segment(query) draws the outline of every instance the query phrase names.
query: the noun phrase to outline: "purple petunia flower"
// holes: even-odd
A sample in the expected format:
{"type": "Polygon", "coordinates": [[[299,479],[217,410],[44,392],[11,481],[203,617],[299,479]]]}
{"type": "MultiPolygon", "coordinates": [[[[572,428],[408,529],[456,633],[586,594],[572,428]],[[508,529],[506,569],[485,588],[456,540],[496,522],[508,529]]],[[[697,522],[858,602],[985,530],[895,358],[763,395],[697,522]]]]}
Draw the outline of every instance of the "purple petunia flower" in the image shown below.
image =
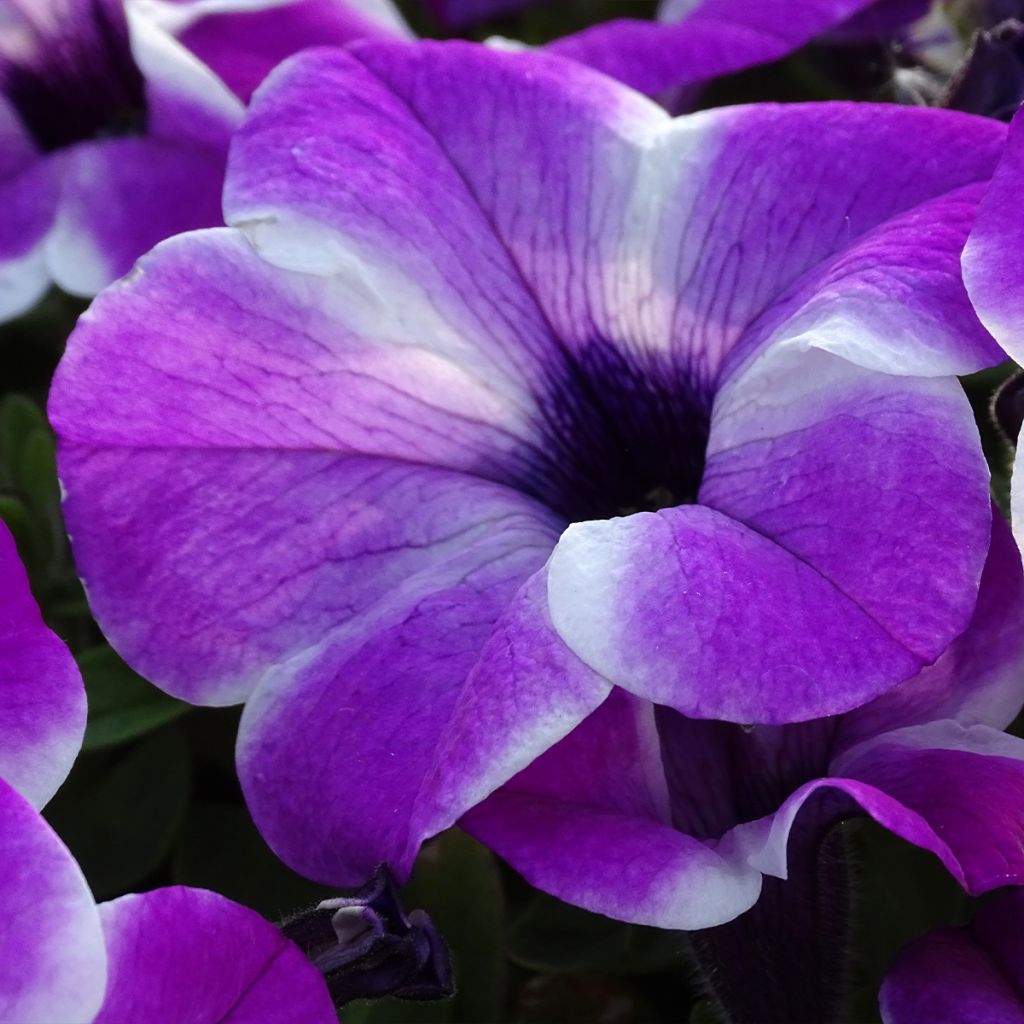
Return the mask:
{"type": "Polygon", "coordinates": [[[978,910],[967,927],[943,929],[925,935],[902,951],[881,990],[880,1001],[884,1024],[1020,1024],[1024,1019],[1024,950],[1020,938],[1024,920],[1024,890],[1015,888],[1000,893],[978,910]]]}
{"type": "Polygon", "coordinates": [[[248,1021],[326,1024],[337,1020],[333,1004],[319,971],[270,924],[253,912],[211,892],[185,888],[162,889],[97,905],[74,858],[37,812],[65,778],[82,743],[86,714],[84,685],[70,653],[42,621],[8,530],[0,522],[0,865],[0,1023],[17,1024],[58,1021],[70,1024],[123,1024],[128,1021],[212,1023],[225,1020],[229,1008],[248,1021]]]}
{"type": "Polygon", "coordinates": [[[206,890],[176,886],[96,904],[75,859],[39,814],[4,782],[0,782],[0,910],[5,924],[0,941],[0,1022],[19,1024],[59,1021],[63,1024],[124,1024],[130,1022],[215,1024],[228,1019],[277,1024],[332,1024],[338,1019],[325,983],[317,969],[276,928],[253,911],[206,890]]]}
{"type": "Polygon", "coordinates": [[[180,231],[222,223],[219,200],[229,137],[242,115],[242,106],[220,80],[156,25],[143,4],[122,0],[6,0],[0,8],[0,192],[7,215],[0,229],[0,320],[28,310],[52,280],[72,294],[89,296],[129,270],[136,259],[160,240],[180,231]]]}
{"type": "MultiPolygon", "coordinates": [[[[464,44],[367,44],[293,59],[261,91],[235,145],[224,199],[230,227],[172,239],[94,304],[73,335],[50,398],[70,532],[95,615],[122,656],[161,687],[196,704],[246,703],[237,750],[242,783],[257,823],[275,850],[298,871],[340,885],[358,885],[383,860],[404,875],[424,838],[445,828],[554,747],[557,760],[611,719],[626,722],[602,756],[633,760],[586,808],[611,830],[588,845],[574,824],[550,823],[581,845],[559,855],[578,884],[563,894],[613,915],[677,926],[727,920],[756,900],[761,870],[781,871],[777,836],[748,828],[750,866],[725,858],[716,841],[728,827],[778,810],[777,803],[736,806],[725,788],[701,798],[703,825],[671,820],[656,728],[699,733],[713,761],[754,724],[751,757],[787,723],[843,714],[883,696],[940,658],[971,621],[992,532],[987,473],[970,407],[955,377],[1004,358],[975,318],[959,276],[959,252],[1005,141],[1005,125],[948,111],[842,104],[737,107],[674,119],[647,99],[573,62],[464,44]],[[660,871],[616,871],[653,834],[666,844],[660,871]]],[[[902,739],[857,748],[820,737],[804,774],[788,769],[780,831],[819,777],[842,770],[855,799],[884,801],[896,829],[927,845],[925,814],[876,767],[902,739]]],[[[971,757],[956,708],[910,721],[953,720],[905,737],[945,761],[971,757]]],[[[527,856],[497,834],[488,839],[521,864],[527,856]]],[[[973,886],[960,856],[939,852],[973,886]]],[[[902,721],[895,711],[871,735],[902,721]]]]}

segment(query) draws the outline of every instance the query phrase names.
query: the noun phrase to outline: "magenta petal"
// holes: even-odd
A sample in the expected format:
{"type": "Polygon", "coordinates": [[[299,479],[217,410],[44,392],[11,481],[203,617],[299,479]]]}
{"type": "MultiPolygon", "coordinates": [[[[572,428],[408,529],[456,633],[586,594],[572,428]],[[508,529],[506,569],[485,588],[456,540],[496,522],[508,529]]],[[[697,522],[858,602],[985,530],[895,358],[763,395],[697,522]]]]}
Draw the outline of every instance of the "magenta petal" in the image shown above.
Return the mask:
{"type": "Polygon", "coordinates": [[[1024,919],[1024,889],[1009,889],[999,894],[977,911],[968,927],[944,929],[927,934],[903,949],[886,978],[879,995],[884,1024],[1024,1024],[1024,963],[1019,940],[1024,919]]]}
{"type": "Polygon", "coordinates": [[[333,1024],[338,1018],[322,976],[292,943],[259,914],[210,891],[183,887],[171,887],[109,901],[99,907],[109,958],[109,980],[105,1000],[93,1024],[125,1024],[144,1021],[148,1024],[333,1024]]]}
{"type": "Polygon", "coordinates": [[[754,905],[761,887],[760,873],[737,858],[727,859],[711,845],[673,829],[652,705],[615,690],[605,703],[570,735],[463,819],[463,826],[497,852],[534,885],[572,903],[621,920],[676,929],[704,928],[730,920],[754,905]]]}
{"type": "Polygon", "coordinates": [[[45,626],[31,592],[13,540],[5,525],[0,521],[0,777],[16,789],[36,807],[43,807],[64,780],[81,746],[86,720],[86,700],[81,676],[70,653],[58,637],[45,626]]]}
{"type": "Polygon", "coordinates": [[[90,1024],[102,1000],[107,973],[105,948],[99,915],[85,879],[73,857],[42,817],[10,787],[0,779],[0,921],[0,1021],[12,1024],[90,1024]]]}
{"type": "MultiPolygon", "coordinates": [[[[476,484],[476,501],[469,486],[462,489],[463,506],[476,509],[477,529],[436,545],[431,562],[409,563],[404,578],[365,611],[322,635],[315,647],[266,671],[245,709],[238,744],[239,775],[253,816],[266,840],[287,863],[309,877],[340,886],[358,886],[383,861],[401,876],[408,871],[423,835],[410,829],[413,808],[461,689],[512,595],[545,561],[556,537],[539,512],[516,494],[476,484]]],[[[364,577],[372,573],[372,552],[364,567],[352,562],[347,571],[364,577]]],[[[420,493],[436,503],[440,479],[420,493]]],[[[411,509],[400,509],[398,516],[411,517],[411,509]]],[[[431,472],[420,470],[425,483],[431,472]]]]}

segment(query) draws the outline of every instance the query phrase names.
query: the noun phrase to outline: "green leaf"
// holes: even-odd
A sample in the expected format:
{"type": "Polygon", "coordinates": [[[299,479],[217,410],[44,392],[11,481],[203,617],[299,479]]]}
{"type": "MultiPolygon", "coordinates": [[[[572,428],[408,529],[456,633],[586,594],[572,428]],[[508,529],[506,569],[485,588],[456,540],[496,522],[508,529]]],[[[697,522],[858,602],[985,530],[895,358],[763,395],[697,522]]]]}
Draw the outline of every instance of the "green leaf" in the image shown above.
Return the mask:
{"type": "Polygon", "coordinates": [[[126,665],[107,644],[87,650],[78,656],[78,663],[84,677],[88,699],[89,715],[83,750],[92,751],[124,743],[137,738],[179,717],[190,710],[190,706],[171,697],[150,684],[126,665]]]}
{"type": "Polygon", "coordinates": [[[48,425],[31,431],[25,438],[17,455],[17,469],[20,488],[38,515],[43,515],[59,509],[60,495],[57,474],[55,441],[48,425]]]}
{"type": "Polygon", "coordinates": [[[337,893],[304,878],[293,872],[276,857],[261,837],[244,806],[220,801],[196,802],[190,807],[177,841],[171,872],[176,883],[212,889],[261,913],[272,920],[279,920],[297,910],[314,904],[337,893]]]}
{"type": "Polygon", "coordinates": [[[177,725],[170,725],[145,737],[129,747],[81,755],[69,779],[45,810],[45,815],[77,859],[99,901],[130,891],[155,871],[165,859],[185,813],[192,785],[188,747],[177,725]]]}
{"type": "Polygon", "coordinates": [[[649,973],[672,968],[683,969],[687,955],[686,939],[679,933],[619,922],[565,903],[543,893],[537,893],[511,925],[508,938],[509,956],[523,967],[545,972],[572,973],[590,971],[617,974],[649,973]]]}
{"type": "MultiPolygon", "coordinates": [[[[493,854],[462,832],[453,828],[426,845],[420,855],[409,883],[402,892],[406,910],[421,908],[427,912],[447,942],[452,955],[457,992],[453,1000],[432,1004],[438,1013],[446,1005],[451,1010],[447,1016],[431,1016],[425,1005],[418,1009],[417,1021],[451,1020],[460,1024],[476,1024],[481,1021],[496,1022],[504,1018],[506,975],[504,932],[505,909],[501,881],[493,854]]],[[[399,1020],[404,1018],[374,1017],[373,1022],[399,1020]]]]}

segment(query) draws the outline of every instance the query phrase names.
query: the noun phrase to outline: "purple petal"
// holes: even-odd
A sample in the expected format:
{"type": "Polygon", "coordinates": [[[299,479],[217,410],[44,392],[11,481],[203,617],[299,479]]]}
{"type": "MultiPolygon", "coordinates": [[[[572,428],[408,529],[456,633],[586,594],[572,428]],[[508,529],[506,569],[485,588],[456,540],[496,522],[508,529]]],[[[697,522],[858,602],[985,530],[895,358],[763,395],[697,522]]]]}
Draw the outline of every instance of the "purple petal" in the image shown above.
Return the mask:
{"type": "Polygon", "coordinates": [[[194,0],[180,6],[187,20],[176,34],[183,44],[218,74],[242,100],[248,102],[254,90],[274,67],[289,56],[312,46],[343,45],[365,37],[411,37],[412,33],[390,0],[243,0],[228,8],[215,0],[194,0]]]}
{"type": "Polygon", "coordinates": [[[210,891],[183,887],[169,887],[142,894],[127,895],[99,906],[109,957],[109,980],[105,1000],[93,1024],[124,1024],[131,1020],[152,1024],[335,1024],[337,1015],[321,975],[291,942],[257,913],[210,891]]]}
{"type": "Polygon", "coordinates": [[[89,1024],[102,1001],[106,977],[106,953],[97,909],[82,872],[68,850],[40,815],[8,785],[0,779],[0,918],[4,922],[0,944],[0,1020],[15,1023],[61,1021],[70,1024],[89,1024]]]}
{"type": "Polygon", "coordinates": [[[547,573],[543,569],[528,580],[509,603],[470,672],[442,734],[431,768],[419,791],[411,833],[424,838],[441,831],[564,738],[603,703],[612,686],[577,659],[553,629],[547,609],[547,573]]]}
{"type": "Polygon", "coordinates": [[[554,627],[583,661],[630,692],[699,718],[721,718],[738,722],[780,723],[839,713],[915,674],[923,662],[811,566],[762,535],[710,509],[699,506],[686,507],[573,525],[563,535],[551,560],[549,590],[554,627]]]}
{"type": "Polygon", "coordinates": [[[821,789],[834,789],[854,799],[866,813],[895,834],[936,855],[958,882],[974,895],[1024,880],[1024,742],[981,725],[967,729],[948,721],[904,729],[864,743],[843,755],[833,764],[831,777],[815,780],[798,789],[774,816],[736,827],[727,840],[745,851],[750,863],[767,873],[786,878],[786,843],[795,817],[806,800],[821,789]]]}
{"type": "Polygon", "coordinates": [[[708,927],[734,918],[754,904],[761,888],[760,874],[737,858],[727,859],[710,845],[675,830],[671,822],[653,707],[618,690],[582,725],[464,819],[464,826],[508,861],[534,885],[576,905],[623,920],[666,928],[689,929],[708,927]]]}
{"type": "Polygon", "coordinates": [[[1024,360],[1024,274],[1018,261],[1007,256],[1024,249],[1024,219],[1020,218],[1017,200],[1024,184],[1024,113],[1019,113],[1012,123],[1005,152],[979,210],[971,236],[963,254],[963,273],[968,292],[982,322],[1011,357],[1019,362],[1024,360]]]}
{"type": "MultiPolygon", "coordinates": [[[[273,850],[302,874],[343,887],[357,885],[385,860],[399,877],[409,871],[422,835],[409,833],[412,810],[462,686],[507,604],[524,580],[544,563],[557,535],[520,496],[468,482],[460,498],[476,512],[476,530],[436,545],[433,561],[417,574],[410,573],[360,617],[351,616],[302,656],[267,670],[246,707],[239,736],[238,757],[240,778],[254,819],[273,850]]],[[[438,511],[439,473],[420,469],[421,497],[438,511]]],[[[362,578],[371,572],[372,557],[347,565],[348,573],[362,578]]],[[[408,507],[396,511],[400,519],[418,518],[422,529],[425,511],[408,507]]],[[[451,513],[447,514],[437,525],[451,529],[451,513]]],[[[385,491],[389,502],[396,502],[396,493],[385,491]]]]}
{"type": "MultiPolygon", "coordinates": [[[[921,266],[922,294],[912,308],[926,310],[945,287],[942,310],[956,309],[956,324],[971,323],[971,331],[940,334],[948,365],[979,367],[998,358],[968,313],[954,258],[971,211],[969,195],[950,199],[950,222],[929,250],[928,220],[913,217],[872,239],[867,234],[914,207],[992,174],[1006,131],[993,121],[945,112],[865,105],[829,104],[729,108],[673,121],[633,94],[579,67],[534,53],[502,53],[466,44],[361,44],[349,56],[321,53],[291,65],[262,96],[234,154],[226,202],[229,220],[296,224],[269,258],[295,265],[306,254],[295,245],[297,227],[316,219],[345,236],[343,254],[357,238],[379,237],[393,215],[404,225],[414,214],[413,200],[392,211],[387,201],[408,193],[409,185],[379,189],[380,164],[396,166],[395,179],[419,182],[416,220],[449,218],[485,246],[481,262],[506,267],[509,256],[558,337],[576,352],[605,339],[624,352],[672,353],[701,381],[712,381],[726,354],[753,324],[809,271],[862,241],[863,248],[831,267],[833,290],[843,284],[864,318],[881,295],[890,318],[911,295],[900,282],[886,289],[870,269],[876,259],[898,262],[899,238],[906,238],[904,257],[921,266]],[[375,139],[374,176],[356,139],[375,139]],[[490,231],[482,231],[479,210],[505,252],[495,255],[490,231]],[[331,109],[332,135],[324,136],[321,106],[331,109]],[[463,95],[474,95],[473,116],[467,116],[463,95]],[[467,200],[479,208],[472,222],[464,211],[467,200]],[[933,149],[945,153],[942,162],[922,158],[933,149]],[[307,99],[315,77],[318,104],[307,99]]],[[[913,332],[906,320],[895,321],[918,366],[933,362],[937,316],[913,332]]],[[[870,340],[887,369],[895,363],[880,316],[870,340]]],[[[269,227],[255,236],[264,246],[275,236],[269,227]]]]}
{"type": "Polygon", "coordinates": [[[53,223],[59,199],[63,154],[48,157],[37,157],[23,167],[0,179],[0,205],[6,212],[0,223],[0,322],[29,311],[51,284],[46,258],[46,240],[53,223]]]}
{"type": "Polygon", "coordinates": [[[880,1003],[884,1024],[979,1024],[1022,1024],[1024,1020],[1024,968],[1019,937],[1024,915],[1024,890],[1012,889],[1000,893],[977,911],[969,927],[934,931],[911,943],[901,952],[880,991],[880,1003]]]}
{"type": "Polygon", "coordinates": [[[949,718],[967,726],[982,724],[1001,730],[1011,723],[1024,704],[1024,576],[1009,528],[1000,512],[994,509],[992,544],[981,581],[977,606],[969,626],[932,665],[924,669],[919,675],[871,702],[848,713],[843,719],[837,744],[842,748],[892,729],[949,718]]]}
{"type": "Polygon", "coordinates": [[[226,153],[227,145],[243,114],[243,106],[214,72],[193,55],[164,28],[154,8],[131,4],[126,7],[133,59],[145,78],[148,136],[184,146],[226,153]]]}
{"type": "Polygon", "coordinates": [[[122,138],[80,144],[66,155],[64,181],[56,222],[47,243],[49,268],[56,283],[72,294],[89,297],[130,270],[138,258],[161,241],[178,233],[221,222],[220,197],[226,162],[226,145],[220,150],[148,138],[122,138]]]}
{"type": "Polygon", "coordinates": [[[86,700],[81,676],[70,653],[58,637],[46,627],[30,591],[27,577],[18,557],[14,541],[6,527],[0,521],[0,777],[16,789],[36,807],[43,807],[66,777],[81,746],[86,720],[86,700]]]}
{"type": "Polygon", "coordinates": [[[878,4],[878,0],[789,0],[785,3],[767,3],[762,0],[707,0],[681,4],[685,15],[680,20],[660,23],[623,19],[603,23],[549,45],[552,51],[596,68],[651,96],[676,87],[702,84],[715,77],[777,59],[801,47],[817,35],[878,4]]]}
{"type": "MultiPolygon", "coordinates": [[[[812,569],[858,607],[851,623],[866,615],[913,658],[914,665],[899,657],[887,670],[884,660],[856,669],[848,691],[835,673],[807,676],[822,688],[824,701],[815,715],[847,710],[880,693],[937,658],[966,625],[973,611],[991,529],[987,474],[969,404],[956,380],[937,380],[872,373],[843,360],[785,341],[770,349],[746,371],[734,376],[716,397],[700,501],[768,539],[812,569]],[[944,494],[949,501],[937,506],[934,494],[944,494]]],[[[837,653],[856,639],[811,632],[805,659],[813,646],[838,642],[837,653]]]]}

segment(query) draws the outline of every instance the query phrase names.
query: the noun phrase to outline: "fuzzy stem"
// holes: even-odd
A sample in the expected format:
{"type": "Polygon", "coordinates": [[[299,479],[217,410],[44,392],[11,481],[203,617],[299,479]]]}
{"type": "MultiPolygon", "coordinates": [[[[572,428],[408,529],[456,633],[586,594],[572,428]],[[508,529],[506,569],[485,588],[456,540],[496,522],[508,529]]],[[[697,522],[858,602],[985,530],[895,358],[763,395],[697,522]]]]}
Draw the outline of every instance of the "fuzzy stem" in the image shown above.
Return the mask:
{"type": "Polygon", "coordinates": [[[760,898],[754,908],[729,924],[691,934],[694,950],[707,986],[730,1024],[842,1024],[846,1017],[851,892],[845,843],[840,829],[831,829],[822,841],[820,830],[809,824],[792,832],[789,845],[789,880],[766,877],[760,898]]]}

